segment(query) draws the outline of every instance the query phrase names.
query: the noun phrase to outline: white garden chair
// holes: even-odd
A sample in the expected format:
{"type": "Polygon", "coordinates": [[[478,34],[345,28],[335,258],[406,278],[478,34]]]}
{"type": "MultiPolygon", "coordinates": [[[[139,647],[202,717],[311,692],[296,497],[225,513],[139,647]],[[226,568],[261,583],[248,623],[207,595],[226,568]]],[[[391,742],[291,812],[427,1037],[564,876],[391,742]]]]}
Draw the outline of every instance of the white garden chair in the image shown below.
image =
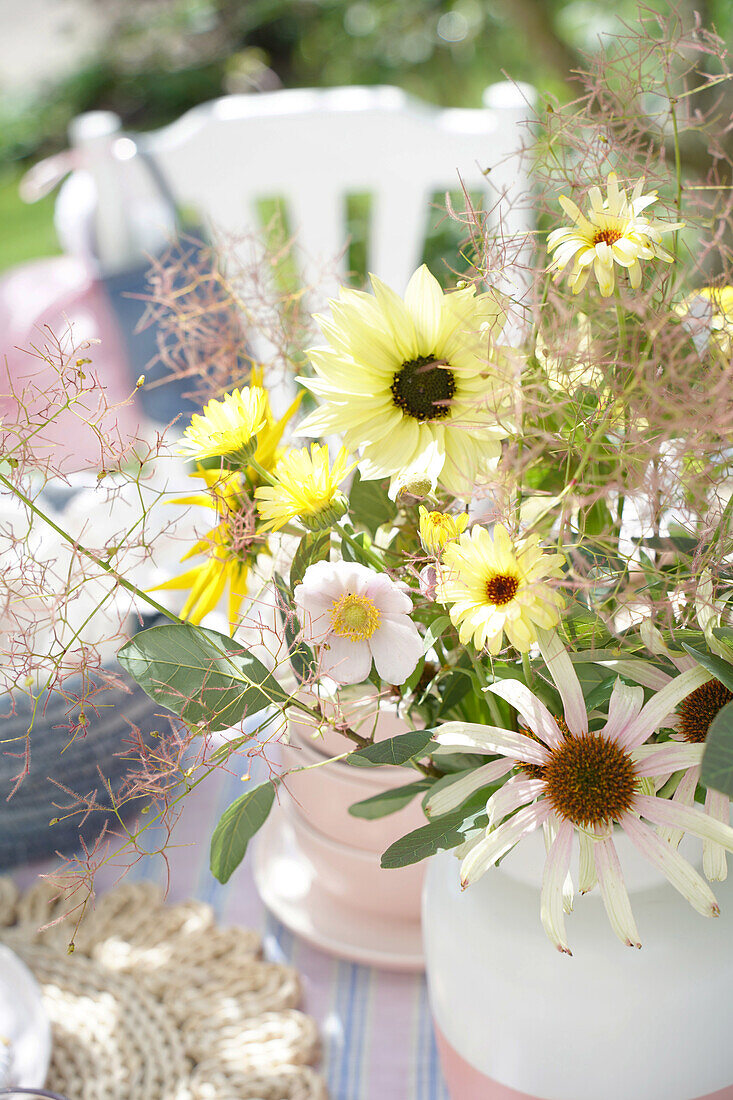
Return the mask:
{"type": "Polygon", "coordinates": [[[387,86],[284,90],[258,95],[233,95],[196,107],[169,126],[141,135],[122,135],[119,118],[107,112],[95,112],[75,118],[70,130],[75,165],[87,170],[96,188],[95,239],[102,266],[113,269],[139,257],[140,246],[150,249],[150,234],[167,230],[144,160],[153,163],[175,200],[219,234],[233,236],[260,226],[258,202],[272,196],[283,200],[288,227],[295,237],[304,284],[318,285],[324,270],[344,274],[347,237],[345,213],[347,195],[370,192],[372,199],[366,266],[401,293],[420,260],[427,231],[442,216],[430,207],[433,194],[462,187],[480,196],[498,232],[515,238],[532,226],[527,172],[517,153],[529,139],[525,124],[532,112],[533,88],[503,82],[486,88],[482,109],[438,109],[416,101],[397,88],[387,86]]]}

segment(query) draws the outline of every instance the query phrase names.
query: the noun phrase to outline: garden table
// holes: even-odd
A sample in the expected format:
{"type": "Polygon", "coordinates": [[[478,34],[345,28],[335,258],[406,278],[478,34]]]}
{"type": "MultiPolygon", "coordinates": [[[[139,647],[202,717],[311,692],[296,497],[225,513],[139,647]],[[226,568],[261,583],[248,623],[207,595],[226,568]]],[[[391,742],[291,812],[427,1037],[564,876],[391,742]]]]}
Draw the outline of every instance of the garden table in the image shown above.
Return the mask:
{"type": "MultiPolygon", "coordinates": [[[[303,1009],[316,1019],[322,1036],[323,1054],[320,1069],[327,1083],[331,1100],[448,1100],[438,1061],[424,976],[392,972],[336,959],[293,935],[265,909],[257,894],[252,875],[251,852],[226,886],[215,881],[208,868],[208,840],[221,813],[243,791],[240,776],[223,772],[214,774],[187,797],[168,852],[170,901],[195,897],[212,905],[221,924],[236,924],[257,929],[263,937],[265,953],[271,960],[295,966],[302,976],[304,991],[303,1009]]],[[[167,871],[162,857],[144,857],[128,872],[127,881],[153,880],[165,886],[167,871]]],[[[38,864],[19,870],[14,876],[21,887],[28,887],[39,873],[52,869],[52,864],[38,864]]],[[[111,887],[119,877],[120,865],[102,870],[96,883],[101,890],[111,887]]]]}

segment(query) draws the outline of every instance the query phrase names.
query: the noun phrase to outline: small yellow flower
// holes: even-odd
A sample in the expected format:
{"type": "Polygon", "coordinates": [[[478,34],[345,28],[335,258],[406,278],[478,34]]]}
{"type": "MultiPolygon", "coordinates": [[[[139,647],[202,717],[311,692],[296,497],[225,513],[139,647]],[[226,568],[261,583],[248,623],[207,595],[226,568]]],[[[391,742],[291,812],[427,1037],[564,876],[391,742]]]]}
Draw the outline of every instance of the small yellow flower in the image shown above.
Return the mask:
{"type": "Polygon", "coordinates": [[[204,407],[203,415],[193,413],[190,424],[186,429],[178,452],[182,455],[199,460],[216,457],[223,457],[244,466],[255,450],[257,434],[266,426],[269,403],[266,391],[261,386],[253,386],[240,390],[236,389],[219,400],[213,399],[204,407]]]}
{"type": "MultiPolygon", "coordinates": [[[[265,540],[256,536],[256,514],[253,493],[261,478],[252,468],[248,468],[222,476],[219,470],[198,470],[192,475],[204,480],[207,492],[180,498],[174,502],[206,507],[216,512],[219,523],[183,556],[182,561],[201,554],[206,560],[184,573],[158,586],[159,589],[191,589],[180,616],[198,624],[207,613],[216,607],[224,592],[228,589],[228,614],[231,627],[235,626],[242,602],[246,596],[248,575],[259,553],[266,550],[265,540]]],[[[300,395],[277,421],[272,413],[267,392],[261,386],[262,372],[253,370],[251,390],[261,390],[264,397],[262,426],[258,432],[254,457],[262,468],[271,472],[282,455],[281,441],[284,430],[300,404],[300,395]]]]}
{"type": "Polygon", "coordinates": [[[453,515],[436,511],[429,511],[421,504],[419,510],[419,533],[421,542],[425,552],[436,557],[440,557],[444,549],[449,542],[458,538],[465,529],[468,521],[468,514],[464,512],[458,515],[453,515]]]}
{"type": "Polygon", "coordinates": [[[733,286],[724,286],[720,287],[703,287],[696,291],[692,298],[699,297],[710,303],[709,309],[713,312],[710,318],[710,335],[711,345],[721,353],[726,359],[730,359],[733,348],[733,286]]]}
{"type": "Polygon", "coordinates": [[[279,461],[274,471],[274,484],[260,486],[255,492],[258,510],[263,523],[260,531],[277,530],[296,518],[310,530],[324,529],[331,526],[346,513],[348,502],[338,486],[354,468],[356,463],[349,463],[347,450],[342,447],[330,468],[328,446],[313,443],[311,447],[288,451],[279,461]]]}
{"type": "Polygon", "coordinates": [[[477,524],[445,547],[436,594],[439,601],[448,605],[451,620],[458,629],[460,642],[465,645],[472,639],[477,650],[486,646],[493,656],[502,648],[503,636],[523,654],[537,641],[536,627],[549,629],[557,625],[563,597],[546,582],[550,578],[560,578],[563,554],[545,554],[538,544],[538,536],[533,535],[513,545],[509,533],[501,524],[495,524],[493,534],[477,524]]]}
{"type": "Polygon", "coordinates": [[[682,223],[664,223],[651,220],[641,213],[658,198],[655,192],[642,195],[644,178],[637,182],[630,199],[618,184],[616,174],[611,171],[607,180],[607,197],[604,201],[599,187],[592,187],[589,193],[591,208],[587,218],[567,196],[560,196],[561,207],[576,224],[554,230],[548,235],[548,251],[557,252],[548,270],[560,272],[573,260],[569,283],[575,294],[585,286],[592,265],[603,298],[612,295],[615,284],[615,264],[627,269],[632,289],[641,285],[641,259],[659,258],[670,264],[675,258],[661,246],[661,234],[682,228],[682,223]]]}
{"type": "Polygon", "coordinates": [[[157,586],[154,590],[191,590],[181,611],[181,617],[197,625],[215,607],[228,587],[228,616],[230,624],[234,629],[242,602],[246,595],[248,574],[259,552],[264,548],[263,541],[256,539],[254,506],[242,490],[242,480],[239,474],[233,473],[221,477],[218,471],[198,470],[195,476],[203,478],[211,495],[201,494],[179,499],[175,502],[204,505],[216,511],[219,522],[181,558],[182,562],[197,555],[205,556],[205,561],[184,573],[157,586]]]}

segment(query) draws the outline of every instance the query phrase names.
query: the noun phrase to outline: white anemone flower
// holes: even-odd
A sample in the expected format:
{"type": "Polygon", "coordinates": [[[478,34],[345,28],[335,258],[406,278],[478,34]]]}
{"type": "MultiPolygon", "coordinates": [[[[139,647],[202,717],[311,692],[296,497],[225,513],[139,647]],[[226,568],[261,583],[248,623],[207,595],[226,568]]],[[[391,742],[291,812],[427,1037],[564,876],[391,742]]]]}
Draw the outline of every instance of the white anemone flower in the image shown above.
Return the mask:
{"type": "Polygon", "coordinates": [[[597,882],[613,931],[626,946],[641,946],[614,841],[614,825],[622,829],[640,852],[663,872],[673,886],[704,916],[717,916],[718,904],[707,883],[676,849],[659,837],[654,826],[673,826],[733,851],[733,829],[699,810],[653,795],[652,776],[689,769],[700,763],[703,746],[676,742],[648,744],[649,739],[682,700],[712,677],[702,668],[691,669],[675,678],[644,704],[642,687],[628,687],[618,678],[611,696],[606,724],[596,732],[589,729],[587,709],[573,664],[555,632],[537,631],[541,653],[562,700],[564,716],[559,722],[529,688],[517,680],[500,680],[489,688],[516,708],[525,734],[485,725],[454,722],[443,725],[435,736],[439,753],[480,752],[511,761],[518,770],[487,802],[489,824],[483,837],[473,841],[461,864],[462,886],[469,886],[508,853],[524,836],[543,826],[549,846],[541,890],[541,917],[546,933],[560,951],[570,954],[565,931],[564,896],[574,836],[580,844],[581,892],[587,892],[597,882]]]}
{"type": "Polygon", "coordinates": [[[294,599],[304,641],[319,647],[319,670],[341,684],[354,684],[367,680],[373,661],[380,678],[390,684],[403,684],[415,669],[423,651],[423,643],[415,624],[411,619],[412,601],[402,588],[388,576],[357,563],[321,561],[308,567],[301,583],[294,589],[294,599]]]}

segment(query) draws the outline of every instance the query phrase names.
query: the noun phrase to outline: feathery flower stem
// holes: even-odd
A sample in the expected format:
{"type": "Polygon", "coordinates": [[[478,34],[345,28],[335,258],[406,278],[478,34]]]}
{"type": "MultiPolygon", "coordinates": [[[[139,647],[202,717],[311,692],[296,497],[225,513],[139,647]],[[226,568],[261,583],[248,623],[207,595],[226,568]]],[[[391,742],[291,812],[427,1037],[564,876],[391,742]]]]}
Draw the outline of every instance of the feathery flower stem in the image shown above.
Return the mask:
{"type": "Polygon", "coordinates": [[[0,472],[0,483],[4,485],[36,515],[48,525],[78,552],[82,554],[111,576],[119,585],[139,598],[172,621],[183,624],[183,620],[146,593],[120,575],[110,564],[99,557],[75,540],[38,507],[31,499],[0,472]]]}
{"type": "MultiPolygon", "coordinates": [[[[665,79],[665,88],[669,97],[670,113],[672,123],[676,182],[676,199],[677,219],[681,218],[682,198],[682,185],[681,156],[678,125],[676,112],[677,98],[672,94],[667,81],[665,79]]],[[[679,230],[674,230],[672,250],[676,260],[678,256],[678,246],[679,230]]]]}

